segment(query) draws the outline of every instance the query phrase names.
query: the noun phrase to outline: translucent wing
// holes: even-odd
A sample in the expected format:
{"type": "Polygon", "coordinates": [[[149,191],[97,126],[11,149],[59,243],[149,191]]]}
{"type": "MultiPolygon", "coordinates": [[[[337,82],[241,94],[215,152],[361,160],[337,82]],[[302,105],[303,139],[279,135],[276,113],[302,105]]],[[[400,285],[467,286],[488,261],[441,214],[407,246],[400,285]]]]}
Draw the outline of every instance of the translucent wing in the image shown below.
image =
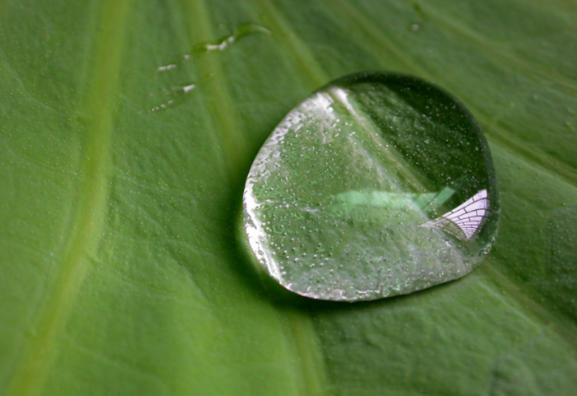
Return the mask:
{"type": "Polygon", "coordinates": [[[469,240],[480,229],[488,213],[489,205],[487,190],[482,190],[456,208],[446,213],[440,217],[422,225],[422,227],[439,229],[448,233],[462,240],[469,240]]]}

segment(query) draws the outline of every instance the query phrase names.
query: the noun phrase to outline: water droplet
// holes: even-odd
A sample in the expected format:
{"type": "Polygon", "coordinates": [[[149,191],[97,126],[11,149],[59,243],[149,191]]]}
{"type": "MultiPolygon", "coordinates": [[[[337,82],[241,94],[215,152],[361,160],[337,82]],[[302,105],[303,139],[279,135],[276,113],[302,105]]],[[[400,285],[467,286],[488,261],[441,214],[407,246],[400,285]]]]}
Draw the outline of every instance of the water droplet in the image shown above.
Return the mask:
{"type": "Polygon", "coordinates": [[[296,106],[276,128],[260,150],[249,173],[244,194],[244,226],[251,249],[262,266],[282,285],[293,292],[317,299],[354,301],[367,300],[409,293],[462,277],[479,264],[495,240],[499,211],[496,182],[488,146],[473,116],[452,96],[428,82],[405,75],[381,73],[361,73],[342,78],[320,89],[296,106]],[[299,261],[272,254],[275,246],[287,247],[301,257],[299,261]],[[267,231],[265,223],[277,227],[282,226],[283,234],[267,231]]]}
{"type": "Polygon", "coordinates": [[[184,63],[196,57],[209,52],[218,51],[222,51],[243,38],[250,35],[257,34],[271,35],[271,31],[263,26],[253,23],[244,23],[232,27],[232,33],[221,38],[214,42],[204,42],[198,43],[193,46],[192,54],[185,54],[181,56],[175,61],[169,64],[163,65],[157,68],[157,72],[165,72],[176,69],[184,63]]]}
{"type": "Polygon", "coordinates": [[[214,42],[208,42],[200,43],[194,46],[194,53],[201,53],[215,51],[222,51],[234,43],[247,36],[254,34],[261,34],[270,35],[271,31],[264,27],[253,23],[245,23],[234,26],[232,34],[225,36],[214,42]]]}
{"type": "Polygon", "coordinates": [[[190,83],[192,82],[188,82],[177,86],[175,86],[165,92],[165,94],[168,98],[162,103],[151,108],[150,111],[155,112],[163,111],[181,104],[185,103],[190,97],[190,93],[196,88],[196,84],[190,83]]]}
{"type": "Polygon", "coordinates": [[[177,64],[169,64],[167,65],[158,67],[157,71],[160,72],[168,71],[173,69],[177,68],[177,64]]]}

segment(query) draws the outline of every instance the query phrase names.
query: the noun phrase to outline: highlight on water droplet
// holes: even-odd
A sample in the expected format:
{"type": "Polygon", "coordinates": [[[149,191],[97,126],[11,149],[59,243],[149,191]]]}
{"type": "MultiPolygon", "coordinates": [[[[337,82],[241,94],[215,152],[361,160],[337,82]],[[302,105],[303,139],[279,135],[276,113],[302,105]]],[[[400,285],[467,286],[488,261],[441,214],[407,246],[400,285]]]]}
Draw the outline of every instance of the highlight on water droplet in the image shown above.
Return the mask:
{"type": "Polygon", "coordinates": [[[463,277],[474,269],[495,242],[500,209],[495,175],[488,145],[476,121],[459,101],[443,90],[423,80],[407,75],[374,72],[356,74],[339,79],[318,90],[290,111],[272,133],[257,155],[248,176],[243,197],[243,222],[246,236],[252,252],[262,268],[285,288],[301,295],[317,299],[350,301],[369,300],[410,293],[463,277]]]}

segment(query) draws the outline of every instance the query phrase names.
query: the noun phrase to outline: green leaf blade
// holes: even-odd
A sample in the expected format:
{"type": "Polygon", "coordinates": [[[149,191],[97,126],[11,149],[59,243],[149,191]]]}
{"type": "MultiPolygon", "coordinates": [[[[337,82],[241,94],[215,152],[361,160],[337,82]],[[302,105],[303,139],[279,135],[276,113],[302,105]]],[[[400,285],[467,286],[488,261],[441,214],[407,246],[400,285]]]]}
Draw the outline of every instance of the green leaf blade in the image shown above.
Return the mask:
{"type": "Polygon", "coordinates": [[[0,31],[0,83],[3,103],[0,122],[0,393],[15,395],[141,394],[208,395],[353,395],[398,394],[446,395],[575,394],[576,363],[574,225],[577,178],[575,54],[574,2],[473,2],[437,1],[425,4],[402,1],[276,2],[126,2],[81,2],[3,3],[0,31]],[[263,141],[287,112],[312,91],[332,79],[365,69],[411,72],[448,89],[468,106],[482,125],[492,148],[501,190],[503,221],[493,257],[463,280],[406,297],[368,304],[346,305],[287,299],[262,285],[240,253],[233,232],[246,172],[263,141]],[[271,35],[250,34],[224,50],[186,61],[173,71],[161,73],[157,69],[192,51],[194,45],[230,34],[232,26],[250,21],[270,29],[271,35]],[[197,85],[183,103],[156,114],[149,110],[170,99],[164,90],[192,83],[197,85]]]}

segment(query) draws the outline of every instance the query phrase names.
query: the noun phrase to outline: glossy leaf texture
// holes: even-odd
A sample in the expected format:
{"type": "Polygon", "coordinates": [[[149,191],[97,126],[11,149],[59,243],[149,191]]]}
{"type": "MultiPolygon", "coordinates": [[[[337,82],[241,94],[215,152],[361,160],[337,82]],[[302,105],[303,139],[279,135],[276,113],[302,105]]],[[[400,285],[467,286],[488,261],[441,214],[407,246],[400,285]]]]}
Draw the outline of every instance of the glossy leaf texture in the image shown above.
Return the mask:
{"type": "Polygon", "coordinates": [[[577,221],[577,28],[577,7],[573,1],[371,1],[222,1],[177,0],[159,1],[99,0],[81,2],[40,0],[35,2],[7,1],[0,5],[0,284],[0,393],[4,395],[487,395],[573,395],[577,393],[577,221]],[[312,91],[340,76],[368,69],[412,73],[442,86],[464,102],[482,126],[491,148],[501,192],[501,225],[494,251],[474,272],[461,280],[407,296],[368,303],[331,303],[284,295],[258,278],[234,236],[246,174],[259,148],[285,114],[312,91]]]}

